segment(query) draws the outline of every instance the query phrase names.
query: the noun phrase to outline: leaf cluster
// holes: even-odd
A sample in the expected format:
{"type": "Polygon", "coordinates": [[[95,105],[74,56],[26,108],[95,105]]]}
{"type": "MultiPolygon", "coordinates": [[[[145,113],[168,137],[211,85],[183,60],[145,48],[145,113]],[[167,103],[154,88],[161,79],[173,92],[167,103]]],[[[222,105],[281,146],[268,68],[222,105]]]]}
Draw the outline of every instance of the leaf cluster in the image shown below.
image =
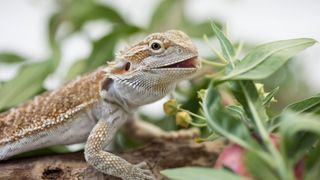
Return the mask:
{"type": "MultiPolygon", "coordinates": [[[[281,113],[273,117],[268,115],[267,111],[275,94],[279,90],[278,86],[267,94],[255,81],[265,79],[281,68],[291,58],[303,50],[313,45],[316,41],[309,38],[304,38],[284,40],[268,43],[252,48],[243,58],[237,57],[236,48],[220,29],[213,23],[212,28],[219,41],[222,53],[214,49],[224,65],[219,72],[209,76],[211,81],[206,90],[201,103],[203,113],[207,121],[207,125],[210,130],[226,138],[230,141],[239,145],[246,150],[245,159],[245,166],[256,179],[280,179],[282,180],[295,179],[294,169],[297,164],[302,161],[306,161],[306,166],[303,174],[305,179],[317,179],[320,177],[319,172],[319,161],[320,117],[318,116],[320,107],[320,100],[319,95],[288,105],[281,113]],[[230,95],[235,99],[235,103],[231,105],[225,105],[222,100],[221,89],[228,91],[230,95]],[[280,145],[274,144],[270,136],[271,132],[280,135],[280,145]]],[[[195,179],[191,174],[197,174],[201,171],[202,179],[242,179],[229,170],[222,169],[218,170],[209,168],[193,168],[191,167],[166,170],[161,173],[172,179],[195,179]]]]}

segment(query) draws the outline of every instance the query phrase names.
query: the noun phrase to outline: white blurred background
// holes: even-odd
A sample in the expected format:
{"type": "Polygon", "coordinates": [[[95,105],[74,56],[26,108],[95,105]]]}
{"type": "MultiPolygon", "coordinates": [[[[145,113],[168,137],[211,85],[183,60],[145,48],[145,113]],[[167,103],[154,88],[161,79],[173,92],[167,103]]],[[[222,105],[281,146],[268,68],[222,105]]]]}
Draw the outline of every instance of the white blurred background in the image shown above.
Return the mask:
{"type": "MultiPolygon", "coordinates": [[[[241,40],[255,44],[263,43],[276,40],[301,37],[309,37],[320,41],[320,0],[268,0],[263,1],[249,0],[189,0],[187,4],[186,9],[190,18],[196,20],[206,19],[210,18],[219,20],[222,22],[227,22],[229,29],[229,35],[235,40],[241,40]]],[[[0,51],[12,51],[20,53],[32,59],[40,60],[48,56],[49,50],[46,38],[47,31],[46,26],[49,15],[55,11],[54,2],[48,0],[44,1],[38,0],[2,0],[0,3],[0,51]]],[[[63,57],[59,70],[55,74],[46,81],[45,86],[50,89],[56,88],[63,80],[64,74],[74,60],[82,57],[86,57],[90,52],[91,48],[87,40],[79,34],[69,39],[62,47],[63,57]]],[[[129,20],[139,26],[146,26],[150,19],[150,15],[159,2],[158,0],[118,0],[108,1],[102,1],[115,7],[129,20]]],[[[319,62],[320,52],[320,46],[317,44],[301,53],[295,62],[299,66],[306,77],[307,84],[311,87],[312,91],[316,93],[320,92],[320,66],[319,62]]],[[[13,67],[9,68],[1,64],[0,69],[0,80],[4,80],[13,77],[18,67],[13,67]]],[[[108,29],[102,25],[97,24],[93,24],[87,29],[90,36],[98,36],[108,29]]],[[[205,51],[200,51],[200,55],[206,53],[205,51]]]]}

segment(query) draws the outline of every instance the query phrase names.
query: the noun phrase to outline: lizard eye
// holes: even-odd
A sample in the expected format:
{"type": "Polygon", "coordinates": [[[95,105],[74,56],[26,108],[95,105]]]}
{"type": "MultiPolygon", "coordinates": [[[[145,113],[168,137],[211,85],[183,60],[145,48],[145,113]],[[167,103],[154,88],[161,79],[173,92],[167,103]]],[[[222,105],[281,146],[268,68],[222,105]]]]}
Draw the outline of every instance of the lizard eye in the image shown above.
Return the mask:
{"type": "Polygon", "coordinates": [[[161,41],[155,40],[156,41],[152,41],[149,45],[149,46],[153,52],[159,53],[163,51],[164,49],[163,43],[161,41]]]}
{"type": "Polygon", "coordinates": [[[158,50],[162,47],[161,46],[159,43],[155,42],[151,44],[151,48],[154,50],[158,50]]]}

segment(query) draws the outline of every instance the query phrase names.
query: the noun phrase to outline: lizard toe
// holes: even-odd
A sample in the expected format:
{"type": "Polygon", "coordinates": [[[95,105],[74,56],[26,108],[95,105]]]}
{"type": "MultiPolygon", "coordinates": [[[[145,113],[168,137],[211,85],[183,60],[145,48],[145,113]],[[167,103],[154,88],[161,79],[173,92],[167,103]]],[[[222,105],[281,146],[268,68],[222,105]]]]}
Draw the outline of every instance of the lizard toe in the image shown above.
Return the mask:
{"type": "Polygon", "coordinates": [[[135,167],[142,169],[148,169],[148,166],[146,162],[140,162],[140,163],[133,166],[137,166],[135,167]]]}

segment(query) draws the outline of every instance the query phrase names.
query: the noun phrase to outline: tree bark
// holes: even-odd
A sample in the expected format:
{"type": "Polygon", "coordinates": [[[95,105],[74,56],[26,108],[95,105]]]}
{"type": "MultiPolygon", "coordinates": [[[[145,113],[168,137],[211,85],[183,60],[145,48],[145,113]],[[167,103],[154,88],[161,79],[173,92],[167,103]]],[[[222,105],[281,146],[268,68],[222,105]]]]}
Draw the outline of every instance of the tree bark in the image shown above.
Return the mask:
{"type": "MultiPolygon", "coordinates": [[[[156,178],[162,180],[166,178],[159,173],[163,169],[173,168],[187,166],[207,166],[212,167],[218,155],[222,150],[224,146],[223,141],[219,140],[210,142],[196,143],[191,140],[176,140],[172,141],[157,139],[138,149],[126,152],[116,152],[116,154],[124,158],[134,164],[144,161],[147,162],[151,170],[154,174],[156,178]]],[[[117,178],[102,174],[86,164],[84,157],[83,152],[74,152],[76,153],[63,154],[48,156],[24,158],[8,160],[0,163],[0,179],[91,179],[101,179],[114,180],[119,178],[117,178]]]]}

